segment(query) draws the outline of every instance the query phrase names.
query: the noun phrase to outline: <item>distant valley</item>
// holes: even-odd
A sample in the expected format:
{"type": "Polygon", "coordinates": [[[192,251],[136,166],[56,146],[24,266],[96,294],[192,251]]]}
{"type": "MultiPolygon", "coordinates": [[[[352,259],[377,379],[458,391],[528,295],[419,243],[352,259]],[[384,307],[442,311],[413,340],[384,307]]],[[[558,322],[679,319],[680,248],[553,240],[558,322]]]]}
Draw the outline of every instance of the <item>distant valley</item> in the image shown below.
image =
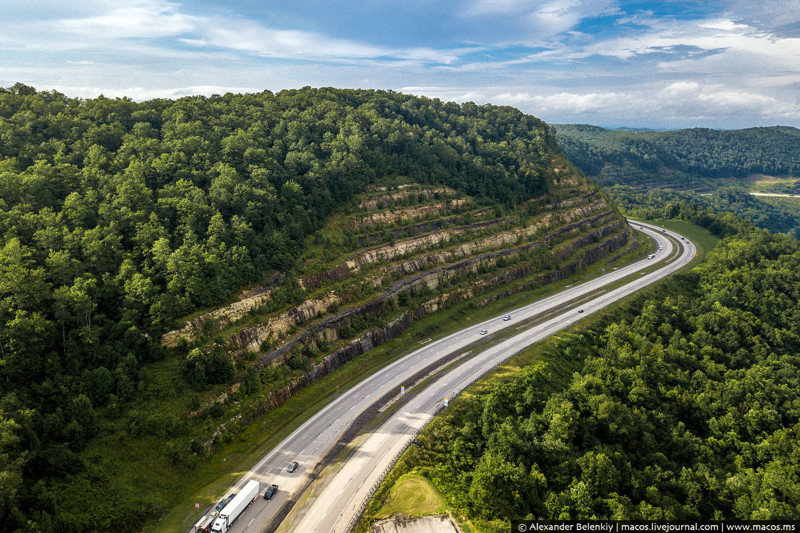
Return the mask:
{"type": "Polygon", "coordinates": [[[625,193],[625,186],[641,192],[663,189],[677,191],[678,197],[722,211],[731,212],[771,231],[800,235],[800,198],[796,197],[800,192],[800,130],[789,127],[769,127],[738,130],[716,130],[700,128],[681,130],[659,131],[614,130],[582,124],[555,125],[559,145],[570,160],[585,173],[603,185],[618,201],[625,193]]]}

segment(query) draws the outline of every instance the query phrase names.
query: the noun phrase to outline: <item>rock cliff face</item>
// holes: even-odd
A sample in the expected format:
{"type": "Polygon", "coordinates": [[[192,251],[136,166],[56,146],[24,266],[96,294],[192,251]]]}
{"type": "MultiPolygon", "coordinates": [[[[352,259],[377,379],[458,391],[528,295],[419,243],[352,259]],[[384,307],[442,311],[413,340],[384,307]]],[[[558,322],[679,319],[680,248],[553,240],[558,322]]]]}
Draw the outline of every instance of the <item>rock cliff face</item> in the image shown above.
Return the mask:
{"type": "Polygon", "coordinates": [[[372,210],[381,208],[382,209],[393,207],[400,201],[416,196],[417,200],[421,197],[427,199],[436,198],[440,196],[454,196],[456,192],[449,188],[443,187],[436,187],[420,188],[405,186],[397,192],[389,194],[383,194],[366,198],[359,202],[359,207],[372,210]]]}
{"type": "Polygon", "coordinates": [[[439,202],[419,207],[407,207],[396,209],[371,213],[358,220],[353,226],[359,229],[381,224],[383,225],[393,223],[412,220],[419,217],[427,217],[443,213],[463,207],[469,203],[471,199],[465,198],[461,198],[452,200],[439,202]]]}
{"type": "MultiPolygon", "coordinates": [[[[540,240],[521,246],[475,255],[460,261],[430,270],[425,271],[425,267],[442,261],[436,256],[426,258],[425,263],[419,264],[409,261],[402,263],[404,274],[423,271],[416,275],[402,279],[374,301],[368,304],[347,310],[308,329],[307,336],[288,343],[281,348],[280,354],[288,353],[299,343],[306,343],[311,339],[338,341],[338,331],[343,323],[356,317],[382,313],[385,307],[385,300],[395,298],[403,291],[412,292],[422,286],[435,290],[444,282],[465,274],[477,272],[479,268],[495,265],[499,259],[520,254],[533,249],[544,247],[565,234],[574,233],[583,225],[607,220],[612,217],[614,211],[608,211],[575,223],[561,226],[540,240]]],[[[325,301],[309,301],[279,316],[262,326],[243,329],[231,339],[239,349],[257,351],[263,341],[274,335],[279,335],[321,312],[325,312],[336,299],[325,301]]],[[[610,224],[586,234],[551,257],[556,261],[594,240],[620,229],[621,221],[614,220],[610,224]]],[[[499,246],[508,242],[502,237],[493,242],[499,246]]],[[[269,360],[277,358],[274,351],[269,360]]],[[[628,234],[625,230],[622,234],[627,238],[628,234]]],[[[530,271],[532,267],[528,265],[526,271],[530,271]]]]}
{"type": "MultiPolygon", "coordinates": [[[[350,361],[375,347],[398,337],[415,321],[452,304],[473,297],[487,287],[472,286],[427,300],[414,310],[405,312],[382,328],[372,329],[310,366],[303,375],[292,380],[279,390],[264,404],[258,414],[281,405],[301,388],[309,385],[350,361]]],[[[373,314],[383,309],[383,302],[376,302],[343,313],[323,326],[309,329],[303,336],[269,353],[256,362],[260,366],[277,363],[288,356],[296,346],[306,346],[323,338],[328,341],[338,340],[338,329],[344,319],[355,316],[373,314]]],[[[532,288],[556,282],[571,276],[629,242],[629,232],[623,232],[610,239],[584,251],[578,259],[528,281],[525,288],[532,288]]],[[[529,266],[524,266],[487,281],[487,285],[496,286],[527,277],[533,269],[529,266]]],[[[599,231],[580,238],[583,243],[614,231],[612,226],[619,226],[619,220],[599,231]]],[[[479,305],[484,306],[493,301],[509,296],[512,290],[481,299],[479,305]]],[[[578,240],[558,253],[562,257],[582,248],[578,240]]]]}
{"type": "Polygon", "coordinates": [[[295,278],[295,287],[300,287],[300,303],[280,306],[277,302],[291,278],[287,276],[223,308],[202,315],[163,337],[164,344],[173,345],[180,339],[201,344],[222,338],[243,366],[252,366],[261,372],[292,366],[281,386],[274,388],[255,411],[260,412],[276,407],[301,389],[364,353],[402,334],[410,325],[439,310],[472,299],[478,306],[569,277],[605,257],[624,254],[638,246],[625,221],[598,190],[562,160],[555,160],[553,169],[554,181],[548,194],[531,199],[515,209],[493,207],[442,186],[396,182],[372,187],[351,209],[337,217],[315,238],[295,278]]]}

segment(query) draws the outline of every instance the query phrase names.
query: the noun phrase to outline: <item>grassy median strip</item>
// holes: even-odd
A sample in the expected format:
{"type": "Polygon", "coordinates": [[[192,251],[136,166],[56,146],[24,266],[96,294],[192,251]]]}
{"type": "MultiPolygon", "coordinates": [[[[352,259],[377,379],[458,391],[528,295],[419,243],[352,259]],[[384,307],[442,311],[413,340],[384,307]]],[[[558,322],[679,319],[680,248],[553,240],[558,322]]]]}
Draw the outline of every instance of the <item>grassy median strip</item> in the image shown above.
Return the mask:
{"type": "Polygon", "coordinates": [[[704,259],[708,252],[712,250],[719,242],[720,238],[714,235],[706,229],[686,221],[673,219],[671,220],[645,220],[643,222],[661,226],[684,236],[690,240],[696,245],[698,252],[697,258],[687,266],[691,268],[704,259]]]}

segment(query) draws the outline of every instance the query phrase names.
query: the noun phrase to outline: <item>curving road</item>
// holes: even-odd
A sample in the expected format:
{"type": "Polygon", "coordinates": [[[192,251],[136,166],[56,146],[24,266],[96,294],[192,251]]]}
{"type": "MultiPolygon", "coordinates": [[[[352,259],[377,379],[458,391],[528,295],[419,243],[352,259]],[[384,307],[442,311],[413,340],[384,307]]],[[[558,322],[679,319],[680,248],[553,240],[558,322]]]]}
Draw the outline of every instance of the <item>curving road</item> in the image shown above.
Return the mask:
{"type": "MultiPolygon", "coordinates": [[[[430,384],[377,429],[364,437],[355,452],[335,475],[326,481],[326,486],[292,526],[291,531],[308,532],[346,532],[361,513],[362,505],[371,495],[372,489],[382,478],[386,470],[422,427],[427,424],[437,411],[443,407],[444,399],[453,397],[508,358],[535,343],[557,332],[652,283],[687,264],[695,255],[694,245],[667,231],[684,245],[676,258],[664,267],[558,314],[486,349],[457,366],[430,384]]],[[[673,250],[672,242],[664,238],[664,233],[648,225],[643,229],[658,240],[661,248],[657,255],[668,257],[673,250]]],[[[646,225],[635,223],[634,227],[646,225]]]]}
{"type": "Polygon", "coordinates": [[[362,503],[370,494],[371,487],[382,477],[385,468],[442,406],[444,398],[452,397],[513,354],[685,266],[697,254],[694,245],[675,233],[647,224],[631,221],[632,226],[652,236],[660,246],[653,259],[642,260],[523,307],[510,311],[511,320],[503,320],[503,315],[479,323],[420,348],[373,374],[339,396],[295,430],[248,472],[232,490],[237,491],[250,479],[260,480],[263,489],[273,483],[279,485],[279,492],[269,501],[257,498],[233,524],[230,531],[235,533],[258,532],[276,527],[273,518],[280,505],[302,485],[307,474],[336,442],[356,416],[390,391],[399,389],[399,385],[435,362],[479,339],[481,329],[493,333],[563,306],[567,302],[584,297],[673,255],[674,247],[667,234],[681,244],[680,253],[663,267],[637,277],[628,283],[583,302],[580,306],[582,314],[575,308],[562,312],[470,357],[428,385],[374,432],[365,435],[356,451],[336,474],[326,479],[326,485],[311,505],[298,517],[289,516],[281,528],[300,532],[323,531],[347,531],[351,522],[360,512],[362,503]],[[290,475],[285,468],[293,461],[299,461],[299,468],[290,475]]]}

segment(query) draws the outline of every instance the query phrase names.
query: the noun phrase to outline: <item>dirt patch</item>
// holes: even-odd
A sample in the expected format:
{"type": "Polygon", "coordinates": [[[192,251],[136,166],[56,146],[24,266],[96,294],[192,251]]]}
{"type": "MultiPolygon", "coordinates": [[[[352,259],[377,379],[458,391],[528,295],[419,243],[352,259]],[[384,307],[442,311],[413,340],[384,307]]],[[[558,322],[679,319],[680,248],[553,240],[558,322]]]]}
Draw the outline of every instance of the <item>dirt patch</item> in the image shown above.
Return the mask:
{"type": "Polygon", "coordinates": [[[370,533],[461,533],[461,531],[449,516],[445,515],[429,516],[417,518],[409,518],[401,516],[397,516],[376,522],[370,526],[370,533]]]}

